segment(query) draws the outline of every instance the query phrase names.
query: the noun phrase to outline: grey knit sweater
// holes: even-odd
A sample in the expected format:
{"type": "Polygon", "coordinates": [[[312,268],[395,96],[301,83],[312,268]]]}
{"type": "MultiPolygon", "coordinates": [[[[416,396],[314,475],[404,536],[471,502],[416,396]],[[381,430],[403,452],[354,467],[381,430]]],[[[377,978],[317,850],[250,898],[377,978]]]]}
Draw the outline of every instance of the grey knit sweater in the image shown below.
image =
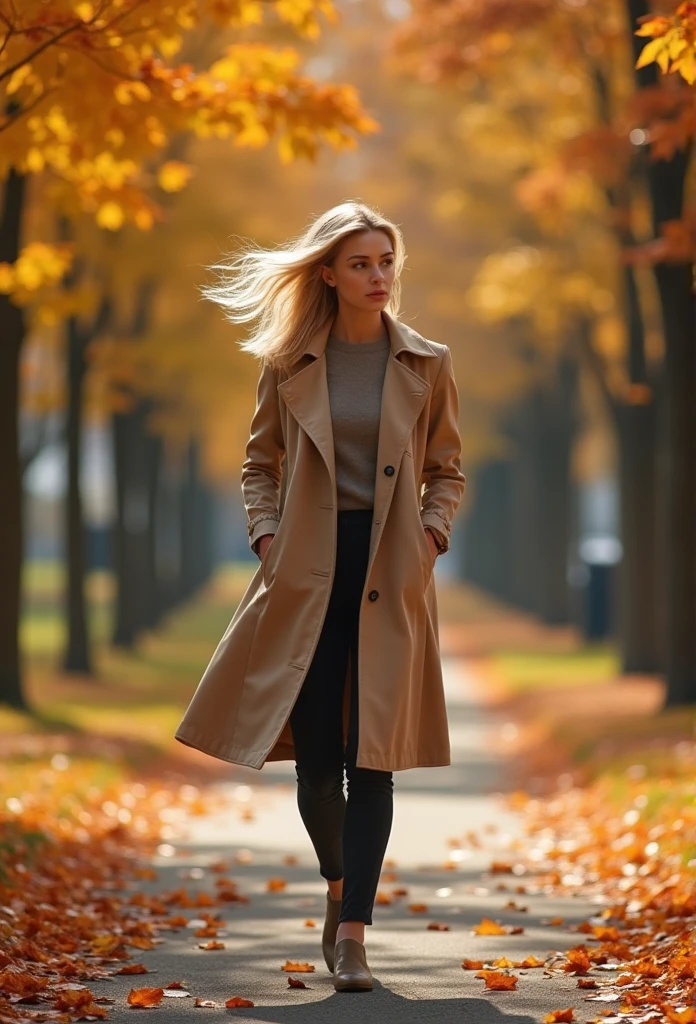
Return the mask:
{"type": "Polygon", "coordinates": [[[329,335],[326,347],[327,380],[333,426],[338,510],[369,508],[373,507],[382,391],[385,371],[390,351],[389,337],[366,343],[351,343],[329,335]]]}

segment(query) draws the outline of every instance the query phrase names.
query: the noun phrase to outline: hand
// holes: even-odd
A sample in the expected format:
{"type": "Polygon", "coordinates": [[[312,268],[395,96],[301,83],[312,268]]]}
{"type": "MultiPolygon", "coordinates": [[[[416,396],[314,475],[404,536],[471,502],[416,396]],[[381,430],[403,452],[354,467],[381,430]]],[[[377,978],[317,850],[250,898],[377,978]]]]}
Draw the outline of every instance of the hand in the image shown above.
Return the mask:
{"type": "Polygon", "coordinates": [[[274,534],[264,534],[259,539],[257,547],[259,557],[262,563],[266,553],[273,539],[274,534]]]}
{"type": "Polygon", "coordinates": [[[432,558],[434,563],[439,553],[439,550],[434,538],[432,531],[426,526],[424,529],[426,534],[426,538],[428,542],[430,549],[432,558]]]}

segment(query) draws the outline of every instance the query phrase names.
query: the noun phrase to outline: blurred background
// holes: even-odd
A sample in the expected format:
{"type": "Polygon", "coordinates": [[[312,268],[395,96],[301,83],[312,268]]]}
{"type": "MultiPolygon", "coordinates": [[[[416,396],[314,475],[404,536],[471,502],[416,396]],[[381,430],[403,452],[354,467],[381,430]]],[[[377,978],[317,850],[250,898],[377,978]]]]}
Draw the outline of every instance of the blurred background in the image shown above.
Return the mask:
{"type": "Polygon", "coordinates": [[[466,493],[448,554],[436,563],[449,648],[474,657],[496,654],[519,686],[529,681],[651,679],[657,688],[653,708],[693,706],[696,697],[696,322],[693,278],[696,99],[695,5],[603,0],[287,0],[148,5],[149,14],[107,1],[0,2],[2,117],[0,259],[0,556],[0,726],[7,733],[35,728],[123,734],[142,744],[165,745],[256,564],[247,540],[239,480],[259,367],[237,348],[239,334],[197,290],[240,235],[271,246],[299,232],[311,217],[347,198],[361,198],[401,224],[408,249],[401,318],[425,336],[451,346],[459,389],[466,493]]]}

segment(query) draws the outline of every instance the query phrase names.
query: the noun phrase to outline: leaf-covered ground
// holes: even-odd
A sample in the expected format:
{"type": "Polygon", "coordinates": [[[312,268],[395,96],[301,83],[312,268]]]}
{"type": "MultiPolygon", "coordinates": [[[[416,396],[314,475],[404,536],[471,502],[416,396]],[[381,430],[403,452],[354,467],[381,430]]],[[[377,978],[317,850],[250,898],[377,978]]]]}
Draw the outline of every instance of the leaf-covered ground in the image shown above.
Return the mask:
{"type": "MultiPolygon", "coordinates": [[[[442,588],[444,650],[467,654],[484,714],[486,757],[505,760],[515,785],[507,804],[523,824],[510,839],[499,835],[491,849],[493,827],[466,828],[456,812],[468,799],[454,791],[418,803],[419,793],[404,790],[403,807],[431,808],[433,827],[447,817],[438,881],[398,862],[384,865],[376,911],[390,936],[422,934],[440,945],[438,977],[445,979],[448,999],[471,998],[470,976],[493,1013],[514,1014],[514,1003],[494,1001],[520,999],[520,1020],[694,1023],[696,992],[696,763],[692,717],[685,713],[660,716],[658,680],[617,681],[612,673],[612,651],[583,651],[571,635],[551,632],[456,588],[442,588]],[[532,1015],[524,993],[536,978],[547,979],[543,1014],[532,1015]],[[544,906],[589,908],[585,915],[544,913],[544,906]],[[633,687],[635,699],[620,702],[620,687],[633,687]],[[581,997],[564,1000],[570,980],[581,997]]],[[[148,957],[162,957],[171,943],[180,951],[182,935],[205,957],[225,956],[230,940],[229,918],[260,913],[255,942],[283,899],[286,915],[310,937],[321,930],[321,899],[312,900],[296,857],[267,851],[263,857],[241,844],[168,872],[159,867],[178,852],[183,826],[229,816],[250,829],[272,799],[293,803],[288,778],[274,779],[268,792],[242,784],[232,788],[229,768],[173,742],[170,732],[244,583],[244,573],[228,571],[131,656],[107,648],[108,581],[92,579],[99,636],[99,679],[74,682],[51,671],[61,641],[54,603],[58,588],[44,574],[32,589],[30,689],[39,713],[35,718],[2,712],[0,797],[0,1021],[61,1021],[110,1019],[132,1008],[191,1006],[224,1011],[270,1001],[266,989],[238,991],[233,973],[226,992],[205,993],[174,972],[147,985],[148,957]],[[107,993],[119,977],[128,984],[118,997],[107,993]]],[[[314,998],[326,972],[320,958],[296,955],[297,942],[289,936],[285,956],[275,967],[297,999],[314,998]]],[[[414,959],[402,967],[416,982],[425,968],[414,959]]]]}

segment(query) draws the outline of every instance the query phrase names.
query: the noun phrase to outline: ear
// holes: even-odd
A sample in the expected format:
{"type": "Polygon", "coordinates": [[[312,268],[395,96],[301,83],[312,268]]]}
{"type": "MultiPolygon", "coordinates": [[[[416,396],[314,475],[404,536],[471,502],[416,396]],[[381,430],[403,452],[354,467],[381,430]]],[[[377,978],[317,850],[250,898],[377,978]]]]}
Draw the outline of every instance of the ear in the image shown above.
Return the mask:
{"type": "Polygon", "coordinates": [[[326,284],[332,287],[335,287],[335,282],[333,279],[333,274],[331,268],[325,265],[322,265],[321,270],[322,277],[326,284]]]}

